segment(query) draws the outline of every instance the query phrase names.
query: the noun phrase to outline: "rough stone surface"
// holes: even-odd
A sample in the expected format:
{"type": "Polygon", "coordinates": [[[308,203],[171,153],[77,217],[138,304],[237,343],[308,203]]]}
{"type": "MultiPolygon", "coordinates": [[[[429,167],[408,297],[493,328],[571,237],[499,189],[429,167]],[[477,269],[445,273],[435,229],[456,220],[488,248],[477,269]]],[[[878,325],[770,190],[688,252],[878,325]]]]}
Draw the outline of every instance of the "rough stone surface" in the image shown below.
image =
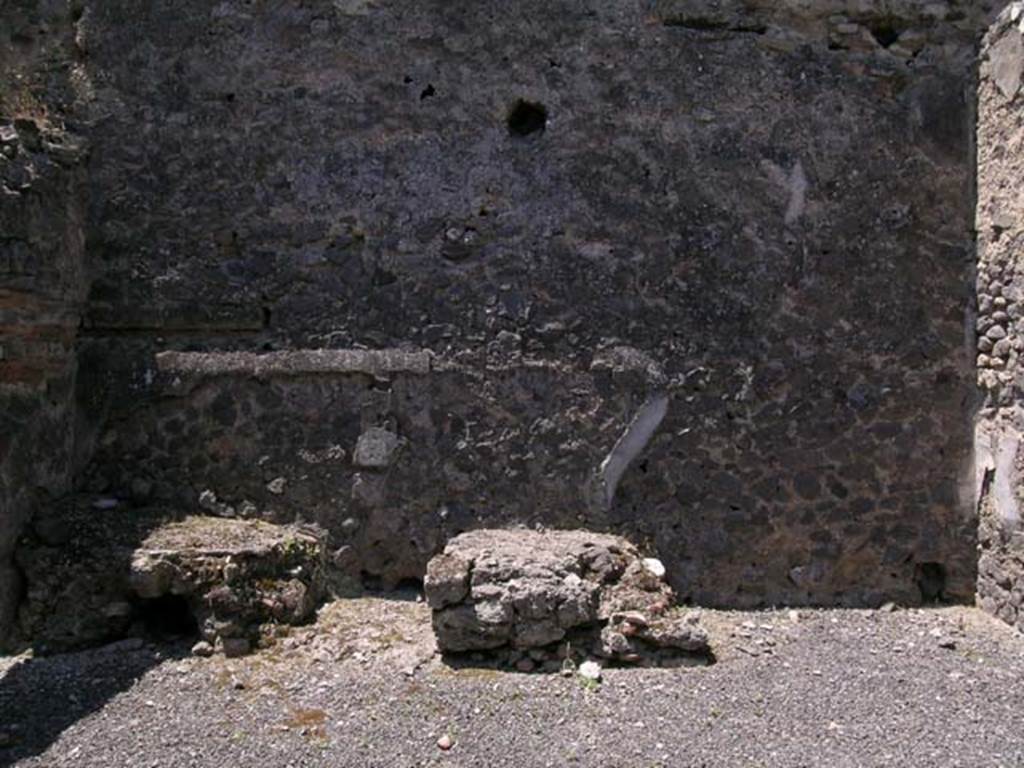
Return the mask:
{"type": "MultiPolygon", "coordinates": [[[[926,598],[970,599],[975,590],[977,514],[970,479],[975,362],[993,393],[1014,369],[1017,309],[1007,275],[980,268],[978,358],[964,355],[974,276],[972,130],[977,39],[998,9],[992,2],[737,0],[524,1],[513,15],[500,3],[313,1],[300,4],[17,0],[0,7],[0,266],[0,572],[29,521],[75,490],[189,513],[207,491],[217,515],[319,523],[351,574],[387,585],[422,576],[427,561],[460,531],[519,523],[620,533],[658,554],[680,599],[734,607],[789,603],[868,604],[926,598]],[[356,445],[373,428],[403,441],[387,465],[359,466],[356,445]]],[[[1018,54],[1009,37],[981,94],[1012,95],[1018,54]]],[[[0,622],[29,583],[0,589],[0,622]]],[[[1014,237],[1005,214],[990,212],[1006,244],[1014,237]]]]}
{"type": "Polygon", "coordinates": [[[325,589],[324,542],[309,533],[263,522],[196,517],[177,519],[159,510],[141,510],[122,507],[101,511],[81,505],[49,516],[61,525],[36,523],[18,553],[18,563],[30,587],[19,612],[18,635],[43,651],[72,650],[149,630],[146,605],[153,605],[158,613],[170,608],[159,601],[169,597],[187,602],[186,609],[201,637],[212,645],[230,638],[242,639],[256,646],[263,624],[298,624],[310,618],[325,589]]]}
{"type": "Polygon", "coordinates": [[[72,489],[75,415],[73,401],[77,367],[74,345],[86,294],[84,270],[84,147],[63,126],[40,115],[23,115],[13,121],[0,107],[0,649],[14,624],[18,601],[22,593],[22,578],[11,562],[17,539],[38,509],[54,504],[72,489]]]}
{"type": "Polygon", "coordinates": [[[325,549],[320,536],[259,521],[238,521],[215,518],[191,517],[159,527],[146,537],[133,554],[129,569],[128,583],[136,595],[147,600],[172,595],[187,599],[204,640],[221,646],[227,656],[247,653],[259,638],[262,628],[268,624],[295,625],[309,620],[323,595],[325,586],[325,549]]]}
{"type": "Polygon", "coordinates": [[[972,370],[962,351],[971,272],[970,111],[966,95],[984,8],[939,11],[919,3],[526,3],[512,16],[496,4],[340,4],[320,0],[298,8],[184,3],[137,6],[90,3],[82,20],[103,128],[89,132],[99,160],[90,166],[95,197],[86,228],[97,262],[82,351],[84,452],[96,448],[80,482],[120,496],[141,476],[163,503],[190,505],[207,488],[227,505],[272,521],[315,520],[355,554],[352,569],[391,584],[422,576],[427,561],[458,531],[519,523],[604,530],[651,543],[681,598],[724,606],[798,602],[857,604],[921,599],[914,574],[931,562],[945,569],[945,597],[970,598],[975,582],[973,515],[968,483],[972,370]],[[252,358],[214,377],[177,376],[159,365],[157,353],[271,353],[360,347],[430,351],[430,373],[264,375],[252,358]],[[594,504],[593,478],[647,401],[665,391],[665,415],[622,476],[610,501],[594,504]],[[407,444],[390,465],[363,472],[354,449],[369,428],[386,429],[407,444]],[[519,100],[545,107],[544,129],[523,135],[506,123],[519,100]],[[304,459],[338,445],[347,458],[311,465],[304,459]],[[657,381],[637,360],[655,361],[663,376],[657,381]],[[265,487],[279,476],[288,480],[280,496],[265,487]]]}
{"type": "Polygon", "coordinates": [[[1020,247],[1024,236],[1024,201],[1020,193],[1020,181],[1024,172],[1024,157],[1019,148],[1022,140],[1020,82],[1024,61],[1024,29],[1021,24],[1024,7],[1016,1],[1007,7],[983,41],[979,78],[977,227],[978,233],[977,373],[979,389],[984,399],[976,423],[975,447],[976,457],[975,490],[980,517],[979,528],[978,603],[986,610],[1024,631],[1024,525],[1020,509],[1024,495],[1024,453],[1020,450],[1024,428],[1024,402],[1020,385],[1022,338],[1020,320],[1024,289],[1020,247]]]}
{"type": "Polygon", "coordinates": [[[429,562],[424,587],[427,601],[433,609],[433,624],[439,648],[446,653],[510,648],[520,651],[554,646],[567,638],[586,652],[591,644],[595,654],[619,661],[638,662],[662,651],[708,654],[707,636],[694,619],[671,612],[675,597],[650,559],[642,558],[634,545],[619,537],[576,531],[481,530],[455,536],[441,554],[429,562]]]}

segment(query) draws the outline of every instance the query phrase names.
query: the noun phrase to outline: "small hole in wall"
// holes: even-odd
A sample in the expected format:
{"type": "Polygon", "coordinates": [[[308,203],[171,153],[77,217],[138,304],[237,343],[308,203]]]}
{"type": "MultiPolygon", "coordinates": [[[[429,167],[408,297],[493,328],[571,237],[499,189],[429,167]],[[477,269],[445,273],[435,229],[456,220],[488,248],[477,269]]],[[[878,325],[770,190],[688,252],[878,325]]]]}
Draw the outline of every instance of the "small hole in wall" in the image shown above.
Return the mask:
{"type": "Polygon", "coordinates": [[[515,103],[507,116],[507,124],[510,134],[517,137],[524,137],[545,131],[547,116],[547,109],[542,104],[520,100],[515,103]]]}
{"type": "Polygon", "coordinates": [[[268,307],[261,307],[262,319],[262,325],[265,329],[271,327],[272,317],[272,310],[268,307]]]}
{"type": "Polygon", "coordinates": [[[422,593],[424,588],[422,579],[414,578],[402,578],[395,586],[395,591],[401,593],[409,593],[418,594],[422,593]]]}
{"type": "Polygon", "coordinates": [[[946,570],[941,564],[932,562],[918,563],[915,567],[914,580],[921,594],[922,601],[926,603],[937,602],[943,598],[946,584],[946,570]]]}
{"type": "Polygon", "coordinates": [[[372,592],[382,591],[384,585],[383,578],[378,574],[373,574],[367,571],[361,571],[360,575],[360,579],[365,589],[372,592]]]}
{"type": "Polygon", "coordinates": [[[428,86],[422,90],[420,96],[420,100],[424,100],[428,98],[432,97],[436,95],[436,90],[432,84],[428,84],[428,86]]]}
{"type": "Polygon", "coordinates": [[[198,635],[198,625],[186,598],[175,595],[166,595],[154,599],[142,601],[138,606],[137,615],[148,635],[160,640],[194,637],[198,635]]]}
{"type": "Polygon", "coordinates": [[[896,28],[892,22],[887,20],[881,20],[869,26],[869,30],[874,38],[882,47],[887,49],[897,42],[900,36],[900,30],[896,28]]]}
{"type": "Polygon", "coordinates": [[[224,100],[228,103],[233,103],[236,99],[236,93],[228,93],[224,96],[224,100]]]}

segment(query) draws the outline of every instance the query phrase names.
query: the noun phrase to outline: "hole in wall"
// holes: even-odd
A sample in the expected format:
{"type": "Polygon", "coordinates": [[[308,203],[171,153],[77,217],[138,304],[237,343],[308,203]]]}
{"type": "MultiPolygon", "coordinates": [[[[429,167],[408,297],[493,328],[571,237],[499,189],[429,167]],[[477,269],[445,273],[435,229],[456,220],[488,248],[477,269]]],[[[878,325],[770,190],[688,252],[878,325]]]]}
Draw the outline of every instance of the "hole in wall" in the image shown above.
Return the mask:
{"type": "Polygon", "coordinates": [[[882,19],[874,22],[868,25],[868,29],[874,38],[882,47],[887,49],[897,42],[902,31],[889,19],[882,19]]]}
{"type": "Polygon", "coordinates": [[[927,603],[939,601],[943,598],[946,584],[946,570],[944,566],[938,563],[926,562],[915,565],[914,580],[921,594],[922,601],[927,603]]]}
{"type": "Polygon", "coordinates": [[[364,588],[365,589],[372,592],[383,591],[384,581],[380,574],[374,574],[364,570],[360,572],[360,580],[364,588]]]}
{"type": "Polygon", "coordinates": [[[510,134],[517,137],[524,137],[535,134],[542,133],[546,128],[546,123],[548,115],[546,107],[540,103],[526,101],[520,99],[514,104],[507,117],[507,126],[510,134]]]}
{"type": "Polygon", "coordinates": [[[423,591],[423,579],[411,577],[407,577],[400,580],[395,586],[395,591],[400,592],[416,592],[418,593],[423,591]]]}
{"type": "Polygon", "coordinates": [[[420,100],[424,100],[428,98],[432,97],[436,95],[436,90],[432,84],[428,84],[426,88],[423,89],[420,95],[420,100]]]}
{"type": "Polygon", "coordinates": [[[371,282],[374,287],[381,287],[394,284],[398,279],[397,275],[379,266],[375,266],[374,271],[371,277],[371,282]]]}
{"type": "Polygon", "coordinates": [[[199,633],[198,625],[186,598],[176,595],[165,595],[157,598],[140,602],[137,608],[137,617],[141,622],[146,634],[160,640],[167,640],[197,637],[199,633]]]}

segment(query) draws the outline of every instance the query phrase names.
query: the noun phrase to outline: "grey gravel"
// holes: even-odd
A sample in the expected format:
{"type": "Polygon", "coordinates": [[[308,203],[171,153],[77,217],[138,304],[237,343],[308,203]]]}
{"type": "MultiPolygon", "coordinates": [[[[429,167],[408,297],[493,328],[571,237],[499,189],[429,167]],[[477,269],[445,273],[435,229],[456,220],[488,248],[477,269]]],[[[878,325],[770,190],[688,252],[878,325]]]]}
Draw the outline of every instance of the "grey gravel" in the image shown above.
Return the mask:
{"type": "Polygon", "coordinates": [[[452,665],[434,655],[426,604],[368,598],[327,605],[315,626],[298,630],[275,647],[241,659],[191,657],[188,644],[90,652],[39,659],[0,658],[0,725],[11,748],[0,747],[0,764],[22,768],[243,766],[247,768],[326,766],[999,766],[1023,765],[1024,641],[1013,630],[971,608],[877,611],[703,612],[719,662],[711,667],[656,669],[605,668],[600,686],[584,685],[578,676],[500,671],[478,664],[452,665]],[[453,745],[444,751],[437,744],[447,734],[453,745]]]}

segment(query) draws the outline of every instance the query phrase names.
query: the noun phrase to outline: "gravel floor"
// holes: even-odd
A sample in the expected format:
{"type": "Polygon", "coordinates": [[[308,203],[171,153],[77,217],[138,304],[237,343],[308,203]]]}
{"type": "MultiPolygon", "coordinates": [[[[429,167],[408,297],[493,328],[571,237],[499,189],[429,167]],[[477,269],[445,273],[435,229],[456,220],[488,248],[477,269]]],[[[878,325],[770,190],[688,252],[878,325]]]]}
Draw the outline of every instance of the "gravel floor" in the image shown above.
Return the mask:
{"type": "Polygon", "coordinates": [[[1024,638],[973,609],[703,613],[720,661],[704,668],[606,670],[602,685],[590,689],[579,677],[501,672],[478,666],[452,668],[434,656],[427,609],[421,603],[368,598],[327,605],[315,626],[298,631],[275,648],[244,659],[191,659],[184,644],[157,646],[137,641],[85,653],[38,659],[0,658],[0,744],[0,764],[30,768],[80,766],[148,768],[202,766],[251,768],[337,766],[1007,766],[1024,765],[1024,638]],[[454,745],[446,752],[436,742],[446,733],[454,745]]]}

